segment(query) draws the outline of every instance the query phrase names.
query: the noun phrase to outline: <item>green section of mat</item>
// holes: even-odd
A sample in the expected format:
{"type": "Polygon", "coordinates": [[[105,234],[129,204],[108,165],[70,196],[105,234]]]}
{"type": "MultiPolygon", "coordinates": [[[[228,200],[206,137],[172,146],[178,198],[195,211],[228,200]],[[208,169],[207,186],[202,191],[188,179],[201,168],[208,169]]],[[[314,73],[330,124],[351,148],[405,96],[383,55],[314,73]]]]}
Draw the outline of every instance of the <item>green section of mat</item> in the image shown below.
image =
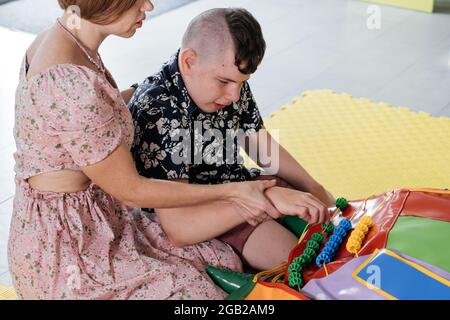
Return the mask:
{"type": "MultiPolygon", "coordinates": [[[[424,261],[449,272],[450,272],[450,252],[449,248],[450,240],[450,223],[446,222],[429,219],[413,217],[400,217],[389,234],[387,248],[391,250],[396,250],[402,253],[424,261]]],[[[449,212],[450,215],[450,207],[449,212]]]]}

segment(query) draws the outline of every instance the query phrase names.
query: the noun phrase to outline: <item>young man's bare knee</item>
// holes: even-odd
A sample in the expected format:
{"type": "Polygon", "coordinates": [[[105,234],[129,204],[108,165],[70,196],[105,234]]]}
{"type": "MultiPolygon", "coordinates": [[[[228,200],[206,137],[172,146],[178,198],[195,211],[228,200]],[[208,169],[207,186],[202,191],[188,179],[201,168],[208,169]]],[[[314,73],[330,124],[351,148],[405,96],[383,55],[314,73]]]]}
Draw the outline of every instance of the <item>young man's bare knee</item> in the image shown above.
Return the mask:
{"type": "Polygon", "coordinates": [[[296,245],[298,241],[297,237],[292,233],[274,220],[270,220],[259,225],[249,237],[244,245],[242,255],[246,263],[252,268],[258,270],[269,270],[287,261],[290,252],[296,245]]]}

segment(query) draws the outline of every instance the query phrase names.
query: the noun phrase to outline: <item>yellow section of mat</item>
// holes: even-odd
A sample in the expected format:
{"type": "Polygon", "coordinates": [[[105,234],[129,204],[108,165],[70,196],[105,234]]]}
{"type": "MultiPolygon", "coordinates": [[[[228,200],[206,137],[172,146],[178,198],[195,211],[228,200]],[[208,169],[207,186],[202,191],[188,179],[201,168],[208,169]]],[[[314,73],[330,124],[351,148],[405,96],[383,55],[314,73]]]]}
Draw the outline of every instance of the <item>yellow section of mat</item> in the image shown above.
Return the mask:
{"type": "Polygon", "coordinates": [[[0,300],[13,300],[17,299],[16,293],[15,292],[13,288],[2,286],[0,284],[0,300]]]}
{"type": "Polygon", "coordinates": [[[395,6],[410,9],[432,13],[434,9],[434,5],[435,1],[433,0],[365,0],[363,1],[395,6]]]}
{"type": "Polygon", "coordinates": [[[444,189],[450,187],[450,118],[437,118],[425,113],[415,113],[406,108],[396,108],[384,103],[376,104],[366,99],[358,99],[346,94],[337,94],[330,90],[308,91],[303,96],[284,106],[281,111],[276,112],[265,122],[268,129],[280,129],[280,142],[310,173],[336,196],[351,199],[363,198],[399,187],[419,188],[424,187],[444,189]]]}

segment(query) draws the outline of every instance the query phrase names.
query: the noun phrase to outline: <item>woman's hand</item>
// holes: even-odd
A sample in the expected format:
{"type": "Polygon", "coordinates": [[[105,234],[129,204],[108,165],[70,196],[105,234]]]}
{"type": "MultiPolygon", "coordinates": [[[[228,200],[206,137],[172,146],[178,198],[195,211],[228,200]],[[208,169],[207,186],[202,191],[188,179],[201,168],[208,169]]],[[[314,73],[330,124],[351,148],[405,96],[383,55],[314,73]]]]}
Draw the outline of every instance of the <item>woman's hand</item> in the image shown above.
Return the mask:
{"type": "Polygon", "coordinates": [[[278,210],[280,212],[284,215],[297,216],[311,224],[324,223],[328,223],[330,219],[327,206],[311,194],[291,189],[276,187],[266,190],[266,195],[278,210]]]}
{"type": "Polygon", "coordinates": [[[240,215],[251,225],[255,226],[266,220],[272,219],[277,219],[282,216],[279,211],[274,206],[266,196],[265,191],[270,188],[273,188],[276,184],[276,180],[268,180],[266,181],[255,181],[229,184],[231,191],[231,195],[228,200],[230,200],[239,210],[240,215]]]}

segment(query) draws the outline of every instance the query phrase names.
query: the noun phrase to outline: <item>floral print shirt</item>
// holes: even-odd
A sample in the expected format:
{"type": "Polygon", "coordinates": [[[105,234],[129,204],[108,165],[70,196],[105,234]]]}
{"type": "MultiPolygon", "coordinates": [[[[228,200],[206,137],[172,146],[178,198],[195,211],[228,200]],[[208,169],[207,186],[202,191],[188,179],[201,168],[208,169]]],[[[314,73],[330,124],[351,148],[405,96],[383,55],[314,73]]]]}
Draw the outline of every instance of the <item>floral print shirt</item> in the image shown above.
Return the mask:
{"type": "Polygon", "coordinates": [[[248,82],[244,83],[239,101],[215,113],[204,113],[191,99],[183,81],[178,65],[178,52],[162,66],[160,71],[149,77],[138,87],[129,104],[135,127],[135,136],[132,152],[139,173],[145,177],[169,180],[188,179],[190,183],[207,184],[214,184],[245,181],[256,177],[261,174],[259,170],[246,168],[239,154],[239,144],[234,143],[238,137],[248,136],[259,131],[263,126],[263,121],[251,91],[248,82]]]}

